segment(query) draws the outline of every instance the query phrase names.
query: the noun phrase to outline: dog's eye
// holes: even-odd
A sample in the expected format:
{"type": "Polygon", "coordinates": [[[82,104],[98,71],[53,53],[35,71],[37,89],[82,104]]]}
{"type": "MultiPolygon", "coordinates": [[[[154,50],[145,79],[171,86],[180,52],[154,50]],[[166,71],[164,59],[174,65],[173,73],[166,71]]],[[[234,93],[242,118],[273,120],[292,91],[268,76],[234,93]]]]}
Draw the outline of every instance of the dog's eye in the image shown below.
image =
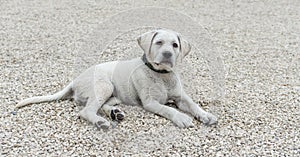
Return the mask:
{"type": "Polygon", "coordinates": [[[177,43],[173,43],[173,47],[176,48],[178,48],[178,44],[177,43]]]}
{"type": "Polygon", "coordinates": [[[156,45],[162,45],[163,44],[162,41],[158,41],[157,40],[156,45]]]}

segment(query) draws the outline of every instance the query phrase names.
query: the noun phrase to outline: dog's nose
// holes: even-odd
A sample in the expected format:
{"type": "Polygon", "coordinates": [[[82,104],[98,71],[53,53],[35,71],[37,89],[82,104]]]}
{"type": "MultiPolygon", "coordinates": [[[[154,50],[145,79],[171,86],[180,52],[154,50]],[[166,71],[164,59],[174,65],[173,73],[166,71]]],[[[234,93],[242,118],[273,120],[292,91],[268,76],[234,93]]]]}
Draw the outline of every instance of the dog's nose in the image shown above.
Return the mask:
{"type": "Polygon", "coordinates": [[[170,58],[172,55],[172,53],[170,52],[164,52],[163,55],[165,58],[170,58]]]}

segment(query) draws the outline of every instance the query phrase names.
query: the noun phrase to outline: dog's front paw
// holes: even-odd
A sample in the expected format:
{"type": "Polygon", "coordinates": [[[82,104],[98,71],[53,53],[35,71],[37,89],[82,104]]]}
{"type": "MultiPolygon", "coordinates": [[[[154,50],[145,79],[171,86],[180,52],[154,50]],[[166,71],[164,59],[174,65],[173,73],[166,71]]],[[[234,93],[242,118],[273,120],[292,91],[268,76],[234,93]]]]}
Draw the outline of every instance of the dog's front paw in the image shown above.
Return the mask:
{"type": "Polygon", "coordinates": [[[210,125],[217,124],[217,117],[210,113],[206,112],[204,114],[200,114],[197,116],[195,117],[200,121],[201,121],[206,125],[210,125]]]}
{"type": "Polygon", "coordinates": [[[116,108],[114,109],[112,109],[110,114],[110,118],[113,120],[115,120],[119,122],[123,120],[125,117],[125,116],[124,112],[116,108]]]}
{"type": "Polygon", "coordinates": [[[179,113],[175,115],[172,120],[178,127],[183,128],[194,127],[194,124],[192,123],[193,119],[189,116],[183,113],[179,112],[177,112],[179,113]]]}

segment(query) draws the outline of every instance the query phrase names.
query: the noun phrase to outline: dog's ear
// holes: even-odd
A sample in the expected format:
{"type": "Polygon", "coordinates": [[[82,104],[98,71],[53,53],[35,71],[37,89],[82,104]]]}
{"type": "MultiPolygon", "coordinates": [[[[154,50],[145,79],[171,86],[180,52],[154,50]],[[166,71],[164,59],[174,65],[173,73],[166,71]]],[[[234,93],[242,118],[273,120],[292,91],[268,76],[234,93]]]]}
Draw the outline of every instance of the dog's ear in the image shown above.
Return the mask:
{"type": "Polygon", "coordinates": [[[188,40],[187,42],[184,38],[183,39],[179,33],[178,36],[178,42],[179,40],[181,54],[179,55],[181,55],[181,59],[183,59],[187,54],[188,56],[188,54],[191,50],[191,46],[188,42],[188,40]]]}
{"type": "Polygon", "coordinates": [[[139,46],[143,49],[145,53],[149,53],[150,51],[150,50],[152,43],[153,39],[158,32],[156,31],[149,31],[151,32],[147,32],[138,37],[137,39],[139,46]]]}

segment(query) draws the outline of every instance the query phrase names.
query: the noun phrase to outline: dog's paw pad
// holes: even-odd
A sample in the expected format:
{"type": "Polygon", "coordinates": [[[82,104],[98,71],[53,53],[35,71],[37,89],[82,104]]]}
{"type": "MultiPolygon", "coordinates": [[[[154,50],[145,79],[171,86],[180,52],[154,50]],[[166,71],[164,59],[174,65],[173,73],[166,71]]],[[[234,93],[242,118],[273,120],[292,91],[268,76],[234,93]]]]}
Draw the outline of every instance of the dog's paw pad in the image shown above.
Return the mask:
{"type": "Polygon", "coordinates": [[[95,124],[98,129],[106,130],[109,129],[109,125],[110,127],[109,123],[101,121],[97,121],[99,122],[95,122],[97,123],[95,124]]]}
{"type": "Polygon", "coordinates": [[[113,109],[112,111],[111,109],[111,113],[110,116],[112,120],[115,120],[120,122],[121,121],[125,118],[125,116],[124,112],[120,111],[122,110],[117,109],[113,109]]]}

